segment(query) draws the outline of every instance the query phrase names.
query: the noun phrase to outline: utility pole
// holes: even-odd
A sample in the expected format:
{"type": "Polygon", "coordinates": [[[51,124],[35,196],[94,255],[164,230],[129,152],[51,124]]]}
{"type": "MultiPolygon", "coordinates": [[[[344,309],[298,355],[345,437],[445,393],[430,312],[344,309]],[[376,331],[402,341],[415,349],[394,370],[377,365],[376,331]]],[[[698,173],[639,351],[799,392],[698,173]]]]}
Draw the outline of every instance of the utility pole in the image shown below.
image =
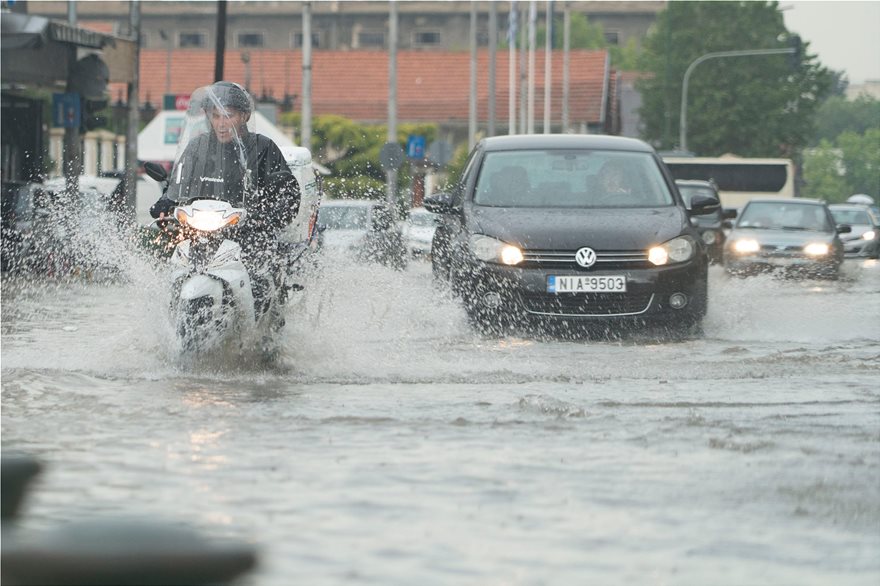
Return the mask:
{"type": "Polygon", "coordinates": [[[551,133],[551,107],[552,57],[552,2],[548,0],[546,4],[545,29],[545,44],[544,107],[544,126],[543,131],[545,135],[551,133]]]}
{"type": "MultiPolygon", "coordinates": [[[[397,60],[398,28],[398,6],[396,0],[390,1],[389,28],[389,87],[388,110],[388,126],[387,143],[397,143],[397,60]]],[[[396,198],[398,173],[397,169],[386,171],[387,200],[391,210],[393,210],[396,198]]]]}
{"type": "Polygon", "coordinates": [[[680,117],[680,125],[679,148],[683,151],[687,151],[687,122],[686,118],[687,110],[687,98],[689,79],[695,67],[706,60],[718,58],[788,54],[792,54],[796,53],[796,48],[786,48],[784,49],[742,50],[734,51],[714,52],[705,54],[693,61],[688,67],[683,78],[680,117]]]}
{"type": "Polygon", "coordinates": [[[570,7],[567,1],[564,6],[563,37],[563,68],[562,97],[562,132],[567,133],[569,129],[570,73],[570,7]]]}
{"type": "Polygon", "coordinates": [[[223,80],[224,75],[225,40],[226,32],[227,0],[217,0],[217,34],[215,46],[215,65],[214,82],[223,80]]]}
{"type": "Polygon", "coordinates": [[[528,79],[527,128],[527,134],[534,134],[535,128],[535,58],[537,9],[536,0],[530,0],[529,7],[528,49],[528,79]]]}
{"type": "Polygon", "coordinates": [[[477,16],[476,3],[472,0],[470,4],[470,28],[469,33],[470,55],[469,105],[469,115],[468,150],[470,151],[476,143],[477,121],[477,44],[476,40],[477,20],[477,16]]]}
{"type": "Polygon", "coordinates": [[[497,2],[491,2],[489,7],[488,40],[489,45],[488,50],[489,62],[488,95],[488,125],[487,132],[488,136],[495,136],[496,132],[495,124],[496,112],[496,60],[497,38],[497,2]]]}
{"type": "MultiPolygon", "coordinates": [[[[82,173],[82,159],[80,129],[80,121],[76,121],[75,125],[65,127],[63,142],[63,171],[65,176],[68,193],[68,197],[75,201],[79,196],[79,177],[82,173]]],[[[66,92],[70,94],[76,92],[76,84],[73,77],[77,61],[77,50],[75,45],[68,45],[67,68],[68,74],[66,92]]],[[[76,1],[68,1],[68,23],[72,26],[76,26],[77,18],[76,1]]]]}
{"type": "Polygon", "coordinates": [[[130,36],[134,44],[132,80],[128,85],[128,126],[126,136],[125,193],[126,210],[130,214],[130,218],[134,221],[136,214],[136,192],[138,173],[138,155],[137,142],[139,127],[139,67],[140,45],[140,0],[130,0],[130,36]]]}
{"type": "Polygon", "coordinates": [[[517,16],[517,9],[515,0],[511,0],[508,21],[508,57],[509,61],[508,68],[508,74],[509,78],[508,89],[509,100],[508,109],[508,123],[509,125],[508,134],[516,134],[516,50],[517,16]]]}
{"type": "Polygon", "coordinates": [[[302,53],[302,89],[301,136],[300,140],[301,146],[311,149],[312,119],[312,105],[311,101],[312,81],[312,69],[311,16],[311,2],[303,2],[302,53]]]}

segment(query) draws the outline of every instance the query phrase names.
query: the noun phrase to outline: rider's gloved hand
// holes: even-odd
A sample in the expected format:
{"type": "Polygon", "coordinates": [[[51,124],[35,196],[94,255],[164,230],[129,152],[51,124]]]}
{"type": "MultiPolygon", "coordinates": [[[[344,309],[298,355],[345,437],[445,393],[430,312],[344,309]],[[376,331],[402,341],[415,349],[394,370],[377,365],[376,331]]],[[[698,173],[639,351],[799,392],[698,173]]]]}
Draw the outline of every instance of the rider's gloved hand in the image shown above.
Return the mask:
{"type": "Polygon", "coordinates": [[[150,209],[150,215],[154,218],[159,218],[164,215],[169,215],[177,205],[177,203],[169,198],[165,197],[161,197],[150,209]]]}

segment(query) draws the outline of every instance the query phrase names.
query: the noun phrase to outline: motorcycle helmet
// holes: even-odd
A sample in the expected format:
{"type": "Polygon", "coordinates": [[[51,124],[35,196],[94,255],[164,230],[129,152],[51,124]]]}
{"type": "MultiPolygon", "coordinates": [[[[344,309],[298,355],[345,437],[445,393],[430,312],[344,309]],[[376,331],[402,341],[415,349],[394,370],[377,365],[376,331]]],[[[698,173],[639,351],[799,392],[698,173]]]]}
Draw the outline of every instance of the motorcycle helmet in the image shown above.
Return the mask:
{"type": "Polygon", "coordinates": [[[251,114],[254,108],[252,99],[245,89],[240,85],[236,83],[227,81],[220,81],[208,86],[202,107],[207,111],[214,107],[218,106],[227,109],[233,109],[246,114],[251,114]]]}

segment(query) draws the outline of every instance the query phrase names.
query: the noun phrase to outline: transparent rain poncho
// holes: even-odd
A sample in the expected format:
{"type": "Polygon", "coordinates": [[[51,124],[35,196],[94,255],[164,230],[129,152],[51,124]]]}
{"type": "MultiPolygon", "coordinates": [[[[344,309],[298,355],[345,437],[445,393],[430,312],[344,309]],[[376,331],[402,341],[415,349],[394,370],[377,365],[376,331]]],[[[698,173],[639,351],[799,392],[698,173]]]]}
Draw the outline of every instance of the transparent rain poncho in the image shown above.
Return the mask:
{"type": "Polygon", "coordinates": [[[238,205],[244,205],[255,189],[255,180],[248,169],[254,168],[248,156],[257,156],[250,144],[255,139],[252,117],[248,120],[248,113],[253,111],[253,101],[241,88],[215,85],[197,88],[192,94],[181,133],[174,165],[169,180],[168,197],[180,203],[186,203],[198,199],[213,199],[226,201],[238,205]]]}

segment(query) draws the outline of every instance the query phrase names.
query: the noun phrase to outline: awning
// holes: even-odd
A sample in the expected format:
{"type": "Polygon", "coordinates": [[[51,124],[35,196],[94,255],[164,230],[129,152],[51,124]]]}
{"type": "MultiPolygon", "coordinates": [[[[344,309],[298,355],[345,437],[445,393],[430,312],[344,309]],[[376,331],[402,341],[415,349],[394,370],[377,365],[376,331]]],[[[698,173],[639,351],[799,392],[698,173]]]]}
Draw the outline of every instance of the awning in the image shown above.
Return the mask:
{"type": "Polygon", "coordinates": [[[133,41],[73,26],[61,21],[51,20],[44,17],[3,11],[0,21],[0,67],[3,86],[35,86],[54,90],[65,85],[68,75],[69,52],[74,48],[84,51],[99,50],[110,71],[109,82],[131,82],[134,75],[133,58],[136,47],[133,41]]]}
{"type": "Polygon", "coordinates": [[[27,49],[37,49],[45,45],[47,41],[52,41],[71,44],[81,47],[101,49],[107,46],[115,46],[115,38],[98,32],[72,26],[62,22],[52,20],[39,16],[7,12],[3,14],[0,20],[0,48],[4,50],[27,49]]]}

